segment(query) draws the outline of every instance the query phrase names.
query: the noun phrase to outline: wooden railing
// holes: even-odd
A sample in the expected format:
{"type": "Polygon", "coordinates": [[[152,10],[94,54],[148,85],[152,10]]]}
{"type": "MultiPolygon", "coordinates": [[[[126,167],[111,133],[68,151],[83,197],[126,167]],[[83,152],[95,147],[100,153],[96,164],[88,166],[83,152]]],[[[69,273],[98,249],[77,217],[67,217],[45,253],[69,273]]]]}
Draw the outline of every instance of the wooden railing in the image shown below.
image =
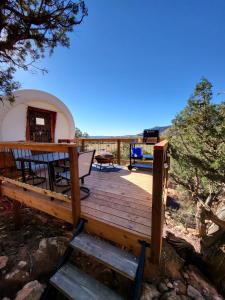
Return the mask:
{"type": "MultiPolygon", "coordinates": [[[[50,214],[68,221],[75,226],[80,218],[80,190],[79,185],[78,162],[78,157],[77,146],[74,144],[64,144],[42,143],[10,142],[0,142],[0,193],[25,204],[29,204],[35,208],[40,209],[50,214]],[[24,182],[23,178],[21,174],[21,168],[19,172],[17,166],[18,162],[15,158],[15,152],[21,153],[21,151],[26,151],[29,150],[33,154],[38,153],[39,156],[46,154],[52,155],[52,153],[65,154],[69,161],[71,194],[68,196],[59,192],[49,189],[49,186],[37,186],[24,182]],[[65,206],[60,208],[55,204],[59,202],[57,201],[71,203],[72,216],[68,214],[68,211],[65,206]],[[51,199],[51,203],[48,201],[40,201],[43,197],[47,199],[51,199]],[[12,171],[13,167],[16,174],[12,171]],[[8,162],[11,158],[12,162],[8,162]]],[[[46,172],[50,172],[48,168],[46,172]]],[[[46,168],[50,167],[47,164],[46,168]]],[[[29,164],[25,161],[27,165],[29,164]]],[[[49,176],[49,174],[45,176],[49,176]]]]}
{"type": "MultiPolygon", "coordinates": [[[[52,144],[16,142],[1,142],[0,144],[0,194],[8,196],[10,198],[46,212],[52,215],[63,219],[71,223],[75,226],[79,220],[81,211],[79,182],[78,165],[78,146],[83,148],[79,150],[85,150],[87,144],[91,141],[97,143],[101,141],[106,142],[111,142],[116,143],[118,159],[121,160],[121,143],[130,143],[134,139],[96,139],[79,139],[72,143],[52,144]],[[69,159],[71,192],[71,196],[50,190],[50,189],[32,185],[25,182],[18,177],[13,177],[1,172],[5,168],[10,168],[13,166],[4,155],[8,156],[14,149],[18,150],[29,150],[38,152],[61,153],[66,153],[69,159]],[[66,205],[59,206],[55,205],[59,202],[66,202],[66,205]],[[48,199],[48,203],[41,200],[48,199]],[[68,203],[70,206],[70,210],[68,210],[68,203]]],[[[152,218],[151,241],[151,255],[153,264],[158,264],[160,260],[162,246],[162,242],[164,219],[164,212],[168,181],[169,158],[168,153],[168,141],[164,140],[159,143],[154,145],[153,181],[152,200],[152,218]]]]}
{"type": "Polygon", "coordinates": [[[165,211],[165,207],[167,195],[168,181],[169,160],[168,149],[168,140],[164,140],[154,146],[154,152],[153,175],[153,179],[152,202],[152,222],[151,245],[151,255],[152,263],[159,264],[161,255],[162,245],[163,230],[165,211]]]}
{"type": "MultiPolygon", "coordinates": [[[[124,164],[128,163],[129,159],[129,144],[132,142],[137,142],[141,143],[143,142],[143,138],[142,137],[134,138],[124,138],[120,137],[120,138],[86,138],[65,139],[61,139],[57,142],[62,143],[76,143],[79,148],[81,151],[90,150],[94,150],[99,151],[104,149],[105,150],[114,154],[116,164],[124,164]]],[[[143,150],[150,151],[149,155],[150,154],[152,154],[153,148],[153,147],[149,148],[149,146],[144,146],[142,147],[147,148],[143,150]]]]}

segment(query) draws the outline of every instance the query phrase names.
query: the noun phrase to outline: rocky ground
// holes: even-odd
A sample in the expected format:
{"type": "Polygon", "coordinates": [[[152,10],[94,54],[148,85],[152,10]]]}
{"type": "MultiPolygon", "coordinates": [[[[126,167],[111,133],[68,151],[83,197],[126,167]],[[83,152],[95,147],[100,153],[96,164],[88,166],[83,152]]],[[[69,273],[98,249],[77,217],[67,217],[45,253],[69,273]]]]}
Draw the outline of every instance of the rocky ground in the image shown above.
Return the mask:
{"type": "MultiPolygon", "coordinates": [[[[26,207],[21,207],[22,218],[21,227],[16,230],[13,215],[12,205],[10,201],[5,200],[0,202],[0,299],[33,300],[39,300],[46,286],[46,281],[57,261],[64,251],[67,243],[71,237],[71,229],[68,224],[26,207]]],[[[173,210],[168,210],[167,214],[164,244],[160,269],[156,270],[152,267],[152,272],[146,277],[143,288],[142,300],[160,299],[165,300],[182,299],[180,300],[191,299],[213,299],[217,300],[222,299],[213,285],[200,271],[197,267],[184,258],[186,256],[180,256],[166,238],[166,231],[185,239],[194,246],[197,251],[199,250],[199,242],[194,228],[182,224],[174,220],[174,214],[173,210]]],[[[127,291],[131,291],[131,283],[121,276],[116,276],[108,269],[97,263],[80,253],[77,253],[73,258],[79,266],[118,292],[123,295],[127,295],[127,291]]],[[[59,299],[63,299],[60,295],[59,299]]],[[[131,295],[126,298],[131,298],[131,295]]]]}

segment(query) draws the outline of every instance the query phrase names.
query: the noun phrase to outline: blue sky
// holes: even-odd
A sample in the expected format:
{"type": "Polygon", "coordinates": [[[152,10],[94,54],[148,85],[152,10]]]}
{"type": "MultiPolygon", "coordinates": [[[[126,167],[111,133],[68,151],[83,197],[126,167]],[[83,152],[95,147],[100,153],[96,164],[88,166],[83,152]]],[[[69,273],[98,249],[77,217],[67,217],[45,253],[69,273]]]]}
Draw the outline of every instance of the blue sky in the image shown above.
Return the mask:
{"type": "MultiPolygon", "coordinates": [[[[82,24],[71,35],[71,49],[58,48],[52,57],[47,57],[38,63],[38,67],[46,67],[49,71],[47,75],[28,73],[17,71],[17,78],[22,84],[22,88],[29,88],[40,89],[53,94],[62,100],[70,109],[74,117],[76,125],[83,131],[87,131],[91,135],[114,135],[135,134],[141,132],[146,128],[168,125],[176,114],[183,108],[195,85],[204,75],[213,83],[215,93],[225,90],[225,0],[219,0],[97,0],[85,0],[89,13],[82,24]]],[[[215,101],[222,101],[224,96],[215,96],[215,101]]]]}

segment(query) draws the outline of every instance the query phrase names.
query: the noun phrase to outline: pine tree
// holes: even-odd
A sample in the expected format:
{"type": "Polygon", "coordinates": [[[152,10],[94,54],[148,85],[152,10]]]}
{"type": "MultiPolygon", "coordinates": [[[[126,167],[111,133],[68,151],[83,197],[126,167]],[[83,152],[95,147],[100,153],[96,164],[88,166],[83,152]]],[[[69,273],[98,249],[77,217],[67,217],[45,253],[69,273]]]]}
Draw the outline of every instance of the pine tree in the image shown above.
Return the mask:
{"type": "MultiPolygon", "coordinates": [[[[0,100],[3,101],[5,94],[10,102],[14,100],[13,91],[19,87],[19,83],[13,80],[14,72],[19,68],[25,70],[32,68],[38,68],[34,63],[45,56],[46,53],[52,54],[55,48],[59,45],[65,47],[69,47],[70,43],[69,33],[72,32],[75,26],[79,25],[87,14],[87,9],[83,1],[59,0],[1,0],[0,3],[0,100]]],[[[43,73],[47,70],[42,69],[43,73]]]]}
{"type": "Polygon", "coordinates": [[[225,183],[225,102],[218,104],[212,103],[212,84],[206,79],[202,79],[196,86],[193,95],[189,98],[187,106],[177,115],[173,121],[172,126],[169,132],[170,148],[172,160],[171,167],[171,176],[175,183],[183,187],[189,194],[192,200],[197,202],[197,223],[199,230],[201,236],[205,235],[206,231],[205,221],[207,214],[206,208],[212,205],[224,191],[225,183]]]}

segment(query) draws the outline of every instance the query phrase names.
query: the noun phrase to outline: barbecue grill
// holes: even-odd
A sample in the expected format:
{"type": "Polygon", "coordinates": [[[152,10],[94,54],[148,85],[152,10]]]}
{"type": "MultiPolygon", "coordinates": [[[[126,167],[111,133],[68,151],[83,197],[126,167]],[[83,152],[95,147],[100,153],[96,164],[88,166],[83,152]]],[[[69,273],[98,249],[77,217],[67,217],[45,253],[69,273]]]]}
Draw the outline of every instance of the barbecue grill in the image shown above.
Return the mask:
{"type": "Polygon", "coordinates": [[[159,142],[159,130],[155,130],[145,129],[143,132],[143,142],[140,143],[134,142],[130,144],[130,163],[128,167],[129,170],[132,170],[134,168],[138,168],[147,169],[151,170],[153,165],[146,162],[149,161],[153,161],[153,155],[149,154],[143,154],[143,150],[141,146],[146,145],[153,145],[159,142]],[[145,161],[145,163],[142,162],[145,161]]]}
{"type": "Polygon", "coordinates": [[[146,130],[143,131],[143,142],[147,144],[154,144],[159,142],[159,130],[144,129],[146,130]]]}

